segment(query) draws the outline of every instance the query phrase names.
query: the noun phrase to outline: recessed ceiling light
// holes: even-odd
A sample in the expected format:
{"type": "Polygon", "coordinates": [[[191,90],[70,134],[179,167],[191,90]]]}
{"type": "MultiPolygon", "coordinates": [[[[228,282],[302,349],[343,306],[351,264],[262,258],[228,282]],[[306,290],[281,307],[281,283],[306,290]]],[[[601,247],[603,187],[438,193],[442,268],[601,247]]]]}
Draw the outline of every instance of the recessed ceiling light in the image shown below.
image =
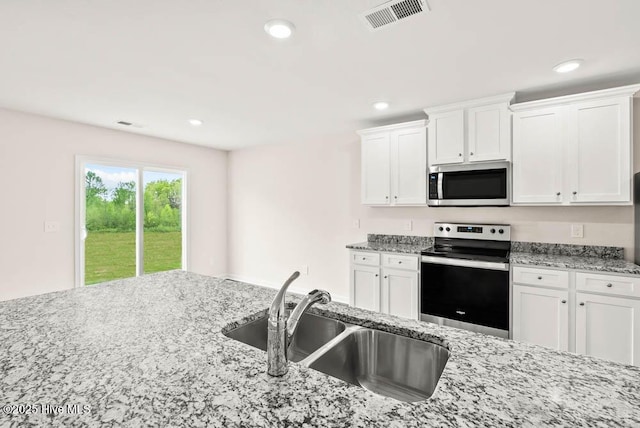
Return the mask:
{"type": "Polygon", "coordinates": [[[385,110],[389,107],[389,103],[384,101],[378,101],[373,104],[373,107],[377,110],[385,110]]]}
{"type": "Polygon", "coordinates": [[[285,39],[290,37],[293,33],[295,26],[291,22],[284,20],[278,19],[267,21],[264,27],[265,31],[271,36],[275,38],[281,39],[285,39]]]}
{"type": "Polygon", "coordinates": [[[193,126],[199,126],[203,124],[203,121],[198,119],[191,119],[187,121],[193,126]]]}
{"type": "Polygon", "coordinates": [[[582,59],[574,59],[572,60],[566,61],[559,64],[554,67],[553,70],[558,73],[565,73],[573,71],[580,67],[583,61],[582,59]]]}

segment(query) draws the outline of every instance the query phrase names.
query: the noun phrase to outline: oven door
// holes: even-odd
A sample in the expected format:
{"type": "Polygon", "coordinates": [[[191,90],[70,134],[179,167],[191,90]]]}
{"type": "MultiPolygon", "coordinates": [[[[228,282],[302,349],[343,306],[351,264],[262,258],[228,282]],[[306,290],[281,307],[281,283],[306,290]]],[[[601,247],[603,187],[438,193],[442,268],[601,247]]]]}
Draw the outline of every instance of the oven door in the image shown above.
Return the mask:
{"type": "Polygon", "coordinates": [[[509,266],[505,263],[484,262],[428,256],[422,256],[421,271],[421,313],[424,314],[505,331],[509,331],[509,266]]]}

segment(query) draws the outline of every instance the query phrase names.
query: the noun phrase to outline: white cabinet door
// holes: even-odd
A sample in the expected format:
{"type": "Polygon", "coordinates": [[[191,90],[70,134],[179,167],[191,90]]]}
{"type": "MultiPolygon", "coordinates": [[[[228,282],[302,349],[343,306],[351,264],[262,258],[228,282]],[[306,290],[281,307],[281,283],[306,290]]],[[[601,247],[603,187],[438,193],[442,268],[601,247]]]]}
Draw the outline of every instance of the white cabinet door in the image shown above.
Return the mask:
{"type": "Polygon", "coordinates": [[[427,150],[426,131],[423,127],[419,128],[398,130],[391,135],[391,168],[392,198],[391,203],[395,205],[425,205],[427,201],[427,150]]]}
{"type": "Polygon", "coordinates": [[[467,112],[468,128],[468,158],[469,162],[510,160],[511,146],[511,132],[510,113],[506,104],[499,104],[497,105],[489,105],[473,108],[469,108],[467,112]]]}
{"type": "Polygon", "coordinates": [[[388,205],[390,202],[390,136],[388,132],[378,134],[363,137],[361,145],[361,163],[362,171],[361,196],[362,204],[375,205],[388,205]]]}
{"type": "Polygon", "coordinates": [[[429,139],[429,165],[436,165],[460,163],[464,162],[464,110],[461,109],[448,112],[430,114],[429,117],[428,135],[429,139]]]}
{"type": "Polygon", "coordinates": [[[373,311],[380,311],[380,267],[356,265],[351,265],[350,294],[350,304],[353,306],[373,311]]]}
{"type": "Polygon", "coordinates": [[[402,270],[385,268],[383,271],[382,288],[381,293],[382,312],[397,316],[414,319],[418,319],[418,273],[414,271],[406,271],[402,270]]]}
{"type": "Polygon", "coordinates": [[[519,285],[513,285],[513,339],[520,341],[537,344],[564,351],[568,351],[569,331],[568,291],[546,289],[519,285]]]}
{"type": "Polygon", "coordinates": [[[559,107],[554,107],[518,112],[513,115],[513,203],[536,203],[553,204],[562,202],[563,165],[564,129],[563,109],[559,107]]]}
{"type": "Polygon", "coordinates": [[[574,203],[585,202],[631,202],[631,148],[630,102],[629,98],[614,98],[573,104],[568,107],[568,165],[570,176],[569,200],[574,203]]]}
{"type": "Polygon", "coordinates": [[[632,365],[640,366],[640,301],[636,300],[605,296],[586,293],[576,293],[577,302],[576,313],[576,352],[632,365]]]}

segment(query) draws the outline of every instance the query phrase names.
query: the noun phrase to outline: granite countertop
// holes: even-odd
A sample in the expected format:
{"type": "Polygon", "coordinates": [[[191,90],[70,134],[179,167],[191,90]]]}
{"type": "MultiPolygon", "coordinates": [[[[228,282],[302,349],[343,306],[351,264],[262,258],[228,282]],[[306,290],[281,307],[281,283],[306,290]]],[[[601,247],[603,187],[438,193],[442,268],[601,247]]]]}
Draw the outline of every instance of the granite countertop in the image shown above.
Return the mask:
{"type": "Polygon", "coordinates": [[[374,241],[363,242],[354,244],[350,244],[345,247],[355,250],[372,251],[388,252],[412,254],[420,255],[421,251],[426,247],[420,244],[409,244],[380,242],[374,241]]]}
{"type": "MultiPolygon", "coordinates": [[[[623,259],[623,248],[618,247],[589,246],[520,242],[513,242],[510,257],[510,263],[514,265],[527,265],[612,273],[640,275],[640,266],[623,259]]],[[[434,244],[430,237],[419,237],[395,235],[369,235],[370,239],[365,242],[347,245],[346,248],[355,250],[403,253],[420,255],[421,251],[428,249],[434,244]]]]}
{"type": "Polygon", "coordinates": [[[433,396],[427,401],[411,404],[385,398],[292,362],[288,375],[278,379],[266,375],[266,353],[225,337],[220,331],[262,316],[277,291],[247,284],[179,271],[174,271],[0,303],[0,405],[78,405],[84,414],[49,414],[8,415],[0,412],[0,426],[134,426],[301,427],[536,426],[640,426],[640,368],[425,323],[371,312],[336,303],[314,308],[314,312],[448,346],[452,353],[433,396]]]}
{"type": "Polygon", "coordinates": [[[559,268],[601,272],[606,273],[615,273],[636,275],[640,275],[640,266],[623,259],[608,259],[599,257],[544,254],[529,253],[523,252],[512,252],[510,256],[510,263],[514,265],[530,265],[559,268]]]}

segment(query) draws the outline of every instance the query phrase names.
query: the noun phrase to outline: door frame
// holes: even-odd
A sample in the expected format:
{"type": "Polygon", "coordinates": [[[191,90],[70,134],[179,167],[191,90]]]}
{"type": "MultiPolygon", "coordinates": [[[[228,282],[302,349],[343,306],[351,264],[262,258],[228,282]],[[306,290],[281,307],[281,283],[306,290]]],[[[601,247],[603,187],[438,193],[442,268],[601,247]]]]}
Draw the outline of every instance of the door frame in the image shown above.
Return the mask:
{"type": "Polygon", "coordinates": [[[165,165],[97,156],[81,155],[75,155],[75,213],[74,230],[75,266],[75,287],[83,287],[85,280],[85,233],[86,211],[85,171],[86,164],[95,164],[113,167],[131,168],[137,170],[136,202],[136,277],[144,275],[144,214],[143,210],[144,204],[144,171],[159,172],[182,174],[182,209],[181,222],[182,242],[181,269],[187,271],[189,264],[189,253],[188,249],[189,237],[188,222],[189,215],[188,202],[189,198],[187,185],[189,170],[185,167],[165,165]]]}

